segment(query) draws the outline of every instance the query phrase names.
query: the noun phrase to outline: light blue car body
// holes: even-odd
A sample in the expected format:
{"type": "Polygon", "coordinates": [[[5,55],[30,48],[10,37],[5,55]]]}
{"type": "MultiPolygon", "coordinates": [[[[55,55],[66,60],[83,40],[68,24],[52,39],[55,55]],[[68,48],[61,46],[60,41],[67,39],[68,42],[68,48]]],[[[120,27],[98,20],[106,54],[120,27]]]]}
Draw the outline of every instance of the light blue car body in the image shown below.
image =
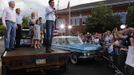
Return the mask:
{"type": "Polygon", "coordinates": [[[59,35],[58,37],[54,37],[52,45],[52,48],[55,48],[64,50],[72,52],[77,52],[81,53],[92,52],[98,52],[101,50],[101,46],[102,45],[98,44],[93,43],[95,44],[89,44],[91,43],[84,44],[79,37],[75,36],[62,36],[60,37],[59,35]],[[61,39],[68,39],[69,41],[69,38],[78,39],[74,41],[78,41],[76,43],[70,44],[72,43],[67,43],[61,39]],[[59,42],[60,42],[63,41],[63,43],[59,44],[59,42]],[[60,40],[58,41],[55,43],[56,40],[60,40]]]}

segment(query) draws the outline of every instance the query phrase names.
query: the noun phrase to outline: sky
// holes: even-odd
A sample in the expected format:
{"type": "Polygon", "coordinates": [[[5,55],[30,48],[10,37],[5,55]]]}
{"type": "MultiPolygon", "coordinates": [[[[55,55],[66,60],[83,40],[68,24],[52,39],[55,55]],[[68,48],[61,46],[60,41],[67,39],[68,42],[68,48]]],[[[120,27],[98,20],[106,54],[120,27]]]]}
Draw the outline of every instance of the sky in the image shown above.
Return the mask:
{"type": "MultiPolygon", "coordinates": [[[[42,14],[43,10],[41,10],[45,8],[44,7],[48,5],[48,1],[50,0],[14,0],[16,3],[16,8],[21,8],[21,9],[24,14],[28,14],[33,11],[39,11],[37,12],[38,14],[39,15],[43,15],[43,12],[42,14]]],[[[67,8],[68,2],[70,1],[70,6],[73,6],[86,3],[94,2],[98,1],[102,1],[103,0],[53,0],[55,1],[55,5],[56,9],[62,9],[67,8]]],[[[2,14],[2,10],[6,7],[8,6],[8,2],[12,0],[0,0],[0,18],[2,14]]]]}

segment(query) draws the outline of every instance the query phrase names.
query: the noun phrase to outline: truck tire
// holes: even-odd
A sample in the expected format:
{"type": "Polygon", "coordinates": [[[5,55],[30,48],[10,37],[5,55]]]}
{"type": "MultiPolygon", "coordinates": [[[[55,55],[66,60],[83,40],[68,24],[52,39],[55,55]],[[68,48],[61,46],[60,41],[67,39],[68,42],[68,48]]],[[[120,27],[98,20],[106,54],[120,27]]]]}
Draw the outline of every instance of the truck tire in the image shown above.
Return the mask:
{"type": "Polygon", "coordinates": [[[103,61],[103,57],[99,56],[95,56],[94,59],[96,62],[100,62],[103,61]]]}
{"type": "Polygon", "coordinates": [[[9,75],[9,71],[7,67],[6,66],[2,66],[2,75],[9,75]]]}
{"type": "Polygon", "coordinates": [[[74,53],[72,53],[70,57],[70,60],[72,64],[77,64],[78,62],[78,56],[74,53]]]}
{"type": "Polygon", "coordinates": [[[63,73],[67,72],[68,68],[66,64],[62,66],[61,67],[61,73],[63,73]]]}

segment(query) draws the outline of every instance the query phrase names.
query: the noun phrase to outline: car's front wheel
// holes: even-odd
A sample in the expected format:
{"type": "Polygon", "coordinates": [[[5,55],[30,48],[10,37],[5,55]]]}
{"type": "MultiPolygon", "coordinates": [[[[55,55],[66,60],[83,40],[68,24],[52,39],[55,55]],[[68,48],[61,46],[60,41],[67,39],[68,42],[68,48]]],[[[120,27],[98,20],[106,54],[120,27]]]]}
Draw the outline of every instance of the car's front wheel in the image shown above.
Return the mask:
{"type": "Polygon", "coordinates": [[[72,64],[77,64],[78,62],[78,56],[74,53],[72,53],[70,57],[70,60],[72,64]]]}

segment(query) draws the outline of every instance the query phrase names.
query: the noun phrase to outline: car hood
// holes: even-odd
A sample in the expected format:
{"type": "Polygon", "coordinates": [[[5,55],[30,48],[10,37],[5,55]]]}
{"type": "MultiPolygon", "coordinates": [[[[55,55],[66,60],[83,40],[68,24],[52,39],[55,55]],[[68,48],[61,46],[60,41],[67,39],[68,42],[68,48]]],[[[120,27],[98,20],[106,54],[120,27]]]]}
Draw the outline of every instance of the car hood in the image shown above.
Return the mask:
{"type": "Polygon", "coordinates": [[[79,50],[86,51],[92,51],[99,50],[101,47],[101,45],[97,44],[79,44],[75,45],[76,44],[72,45],[68,45],[68,48],[79,50]]]}

